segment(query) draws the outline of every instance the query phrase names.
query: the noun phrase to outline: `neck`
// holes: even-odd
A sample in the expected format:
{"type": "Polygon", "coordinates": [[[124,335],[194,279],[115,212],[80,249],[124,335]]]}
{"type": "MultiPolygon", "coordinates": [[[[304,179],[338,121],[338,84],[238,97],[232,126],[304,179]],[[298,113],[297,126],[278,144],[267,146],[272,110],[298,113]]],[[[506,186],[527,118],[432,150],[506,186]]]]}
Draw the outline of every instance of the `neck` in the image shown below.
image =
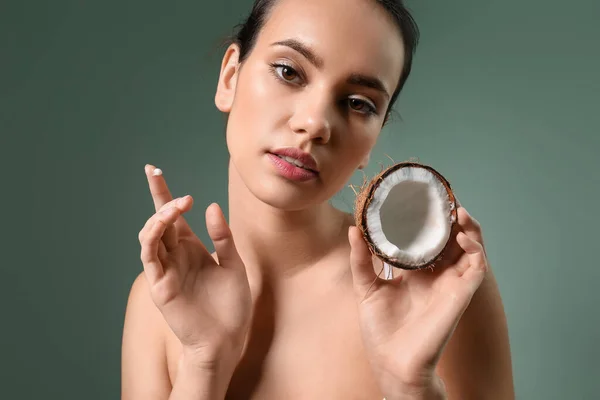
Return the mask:
{"type": "Polygon", "coordinates": [[[279,278],[293,275],[309,268],[329,253],[347,241],[348,216],[327,203],[320,204],[296,211],[288,211],[279,209],[263,202],[252,194],[241,179],[234,165],[229,161],[229,224],[239,253],[245,263],[249,274],[253,275],[258,274],[262,277],[279,278]]]}

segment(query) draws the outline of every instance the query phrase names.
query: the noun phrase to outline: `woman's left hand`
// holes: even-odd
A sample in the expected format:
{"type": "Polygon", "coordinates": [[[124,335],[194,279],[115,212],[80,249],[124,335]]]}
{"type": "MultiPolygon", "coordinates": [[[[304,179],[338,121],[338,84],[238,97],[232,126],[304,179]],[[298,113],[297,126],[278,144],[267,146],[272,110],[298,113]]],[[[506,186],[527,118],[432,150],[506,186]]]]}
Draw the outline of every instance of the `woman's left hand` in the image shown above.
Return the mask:
{"type": "Polygon", "coordinates": [[[349,233],[351,248],[351,263],[354,287],[359,307],[360,326],[365,347],[372,369],[381,389],[387,400],[406,399],[445,399],[444,384],[434,371],[443,350],[464,312],[482,281],[488,268],[480,226],[463,207],[458,207],[458,223],[452,233],[448,249],[442,259],[433,270],[428,269],[416,271],[400,270],[392,280],[386,280],[376,277],[372,256],[358,228],[351,227],[349,233]]]}

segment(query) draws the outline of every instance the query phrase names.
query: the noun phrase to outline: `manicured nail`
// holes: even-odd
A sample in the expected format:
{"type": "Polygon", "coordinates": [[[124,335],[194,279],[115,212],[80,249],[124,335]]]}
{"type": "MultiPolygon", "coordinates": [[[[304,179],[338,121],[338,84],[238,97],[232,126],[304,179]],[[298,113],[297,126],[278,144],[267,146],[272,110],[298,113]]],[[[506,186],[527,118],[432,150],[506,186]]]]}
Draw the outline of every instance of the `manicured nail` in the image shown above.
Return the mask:
{"type": "Polygon", "coordinates": [[[162,175],[162,170],[159,168],[155,168],[152,173],[153,176],[158,176],[162,175]]]}

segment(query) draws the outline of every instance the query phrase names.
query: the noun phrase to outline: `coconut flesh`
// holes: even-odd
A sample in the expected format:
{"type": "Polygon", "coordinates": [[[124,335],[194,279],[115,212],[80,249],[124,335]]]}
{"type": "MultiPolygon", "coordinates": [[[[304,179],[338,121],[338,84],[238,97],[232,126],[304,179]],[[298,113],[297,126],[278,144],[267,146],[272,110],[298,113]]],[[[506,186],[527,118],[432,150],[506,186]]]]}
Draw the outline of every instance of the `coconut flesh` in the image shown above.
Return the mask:
{"type": "Polygon", "coordinates": [[[355,212],[355,220],[373,254],[383,261],[388,279],[392,271],[388,266],[410,270],[434,267],[436,262],[441,258],[451,237],[452,230],[457,219],[456,200],[447,180],[433,168],[419,163],[406,162],[395,164],[382,172],[365,185],[357,197],[355,212]]]}

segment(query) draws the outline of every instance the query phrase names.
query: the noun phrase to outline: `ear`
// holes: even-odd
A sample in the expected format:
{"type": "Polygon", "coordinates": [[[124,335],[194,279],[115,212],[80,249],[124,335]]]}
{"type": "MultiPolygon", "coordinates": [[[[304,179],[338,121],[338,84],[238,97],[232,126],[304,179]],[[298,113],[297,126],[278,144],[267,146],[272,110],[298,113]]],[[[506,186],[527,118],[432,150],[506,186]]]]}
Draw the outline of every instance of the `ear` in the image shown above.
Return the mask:
{"type": "Polygon", "coordinates": [[[233,103],[238,76],[239,66],[239,48],[237,44],[232,44],[227,49],[224,55],[222,62],[218,84],[215,97],[215,104],[220,111],[227,113],[231,110],[233,103]]]}

